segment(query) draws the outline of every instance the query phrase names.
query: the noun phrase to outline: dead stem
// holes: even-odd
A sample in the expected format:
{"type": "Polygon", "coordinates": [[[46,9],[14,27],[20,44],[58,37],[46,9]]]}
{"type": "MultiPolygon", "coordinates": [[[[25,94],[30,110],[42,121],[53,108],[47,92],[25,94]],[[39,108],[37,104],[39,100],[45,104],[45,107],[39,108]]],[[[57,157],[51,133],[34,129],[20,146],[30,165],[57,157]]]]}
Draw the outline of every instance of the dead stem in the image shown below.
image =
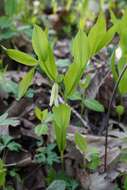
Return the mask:
{"type": "Polygon", "coordinates": [[[113,102],[113,100],[116,94],[117,89],[122,78],[124,74],[127,69],[127,65],[125,65],[122,71],[119,76],[118,80],[114,87],[112,95],[109,103],[107,115],[106,129],[105,138],[105,150],[104,165],[104,172],[108,171],[107,170],[107,156],[108,152],[107,154],[108,144],[108,133],[109,119],[111,111],[111,107],[113,102]]]}

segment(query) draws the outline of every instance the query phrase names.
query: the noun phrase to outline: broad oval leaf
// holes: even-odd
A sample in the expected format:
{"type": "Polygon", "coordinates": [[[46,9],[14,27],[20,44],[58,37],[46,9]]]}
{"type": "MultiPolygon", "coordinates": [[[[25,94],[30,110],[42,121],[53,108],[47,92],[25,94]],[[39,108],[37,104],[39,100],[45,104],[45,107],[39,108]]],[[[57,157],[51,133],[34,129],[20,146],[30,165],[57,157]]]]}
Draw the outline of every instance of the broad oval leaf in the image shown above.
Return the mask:
{"type": "Polygon", "coordinates": [[[43,115],[41,109],[39,107],[35,107],[34,114],[35,112],[35,115],[37,118],[38,119],[41,121],[43,117],[43,115]]]}
{"type": "Polygon", "coordinates": [[[104,107],[101,103],[94,99],[86,99],[84,100],[84,104],[88,109],[98,112],[104,112],[104,107]]]}
{"type": "Polygon", "coordinates": [[[26,94],[26,93],[28,89],[31,84],[34,74],[35,70],[35,68],[32,68],[23,78],[20,82],[19,84],[18,91],[18,99],[19,99],[26,94]]]}
{"type": "Polygon", "coordinates": [[[119,116],[122,116],[124,114],[125,110],[124,106],[120,105],[119,105],[117,106],[116,107],[116,111],[119,116]]]}
{"type": "Polygon", "coordinates": [[[75,143],[77,147],[78,147],[81,152],[85,153],[87,149],[87,141],[86,140],[80,133],[76,132],[75,135],[75,143]]]}
{"type": "Polygon", "coordinates": [[[38,61],[36,59],[29,55],[25,53],[18,50],[8,49],[6,51],[9,57],[16,61],[25,65],[32,66],[33,66],[37,65],[38,61]]]}
{"type": "Polygon", "coordinates": [[[55,60],[52,49],[51,50],[50,44],[47,50],[48,51],[47,58],[45,61],[40,61],[40,65],[41,69],[45,72],[50,79],[56,81],[57,79],[58,74],[57,69],[55,62],[55,60]]]}
{"type": "Polygon", "coordinates": [[[79,82],[80,79],[82,75],[82,70],[79,64],[78,64],[72,63],[74,64],[71,64],[64,78],[65,92],[65,98],[69,98],[73,93],[76,87],[79,82]]]}
{"type": "Polygon", "coordinates": [[[55,106],[53,109],[53,113],[54,127],[56,138],[57,144],[60,152],[63,151],[64,151],[66,144],[66,130],[69,124],[70,119],[71,109],[68,105],[64,104],[60,104],[59,106],[55,106]]]}
{"type": "Polygon", "coordinates": [[[41,124],[35,127],[35,133],[39,136],[43,135],[47,135],[48,133],[48,128],[46,124],[41,124]]]}

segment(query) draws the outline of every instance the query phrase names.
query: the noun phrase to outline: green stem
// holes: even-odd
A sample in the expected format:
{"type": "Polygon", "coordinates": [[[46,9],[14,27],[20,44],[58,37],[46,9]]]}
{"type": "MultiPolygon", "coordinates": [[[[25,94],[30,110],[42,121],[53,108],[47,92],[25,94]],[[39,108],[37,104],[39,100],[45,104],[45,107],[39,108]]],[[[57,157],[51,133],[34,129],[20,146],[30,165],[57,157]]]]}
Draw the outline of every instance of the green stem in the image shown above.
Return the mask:
{"type": "Polygon", "coordinates": [[[86,97],[85,94],[85,89],[82,96],[81,105],[81,117],[83,115],[84,107],[84,103],[83,102],[86,97]]]}
{"type": "Polygon", "coordinates": [[[60,153],[61,160],[61,164],[63,171],[64,169],[64,152],[62,150],[60,153]]]}

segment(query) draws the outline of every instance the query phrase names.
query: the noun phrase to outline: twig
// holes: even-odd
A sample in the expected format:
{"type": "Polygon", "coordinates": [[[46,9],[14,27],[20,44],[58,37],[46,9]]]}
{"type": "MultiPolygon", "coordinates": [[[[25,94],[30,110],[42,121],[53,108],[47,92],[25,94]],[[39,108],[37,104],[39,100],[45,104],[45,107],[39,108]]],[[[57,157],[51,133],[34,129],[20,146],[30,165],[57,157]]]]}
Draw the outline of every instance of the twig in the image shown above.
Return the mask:
{"type": "Polygon", "coordinates": [[[31,157],[27,157],[29,158],[26,158],[18,162],[11,163],[9,164],[5,164],[6,167],[15,167],[13,166],[19,167],[30,164],[32,164],[32,162],[31,157]]]}
{"type": "Polygon", "coordinates": [[[108,144],[108,129],[110,116],[112,103],[113,103],[113,100],[116,94],[117,89],[122,78],[124,74],[127,69],[127,65],[125,65],[122,71],[119,76],[117,83],[116,83],[114,88],[113,91],[109,104],[108,108],[107,117],[106,127],[105,140],[105,150],[104,165],[104,172],[108,171],[107,170],[107,156],[108,152],[107,154],[108,144]]]}

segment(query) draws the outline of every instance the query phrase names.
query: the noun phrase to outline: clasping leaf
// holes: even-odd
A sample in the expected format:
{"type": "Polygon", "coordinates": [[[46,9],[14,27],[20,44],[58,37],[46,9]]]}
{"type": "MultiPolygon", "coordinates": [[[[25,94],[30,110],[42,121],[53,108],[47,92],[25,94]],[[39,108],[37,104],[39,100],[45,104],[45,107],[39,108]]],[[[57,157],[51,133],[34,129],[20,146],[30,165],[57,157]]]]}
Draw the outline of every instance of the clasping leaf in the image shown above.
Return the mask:
{"type": "Polygon", "coordinates": [[[40,66],[41,68],[47,75],[50,79],[56,81],[57,79],[57,75],[58,75],[54,57],[53,52],[50,45],[48,41],[48,39],[46,31],[42,31],[42,30],[39,26],[35,25],[32,38],[32,42],[33,48],[39,59],[40,66]]]}
{"type": "Polygon", "coordinates": [[[56,138],[57,144],[60,152],[64,152],[64,150],[66,146],[66,132],[68,131],[66,131],[69,124],[70,119],[71,109],[68,105],[64,104],[60,104],[59,106],[55,106],[53,109],[53,113],[54,127],[56,138]]]}

